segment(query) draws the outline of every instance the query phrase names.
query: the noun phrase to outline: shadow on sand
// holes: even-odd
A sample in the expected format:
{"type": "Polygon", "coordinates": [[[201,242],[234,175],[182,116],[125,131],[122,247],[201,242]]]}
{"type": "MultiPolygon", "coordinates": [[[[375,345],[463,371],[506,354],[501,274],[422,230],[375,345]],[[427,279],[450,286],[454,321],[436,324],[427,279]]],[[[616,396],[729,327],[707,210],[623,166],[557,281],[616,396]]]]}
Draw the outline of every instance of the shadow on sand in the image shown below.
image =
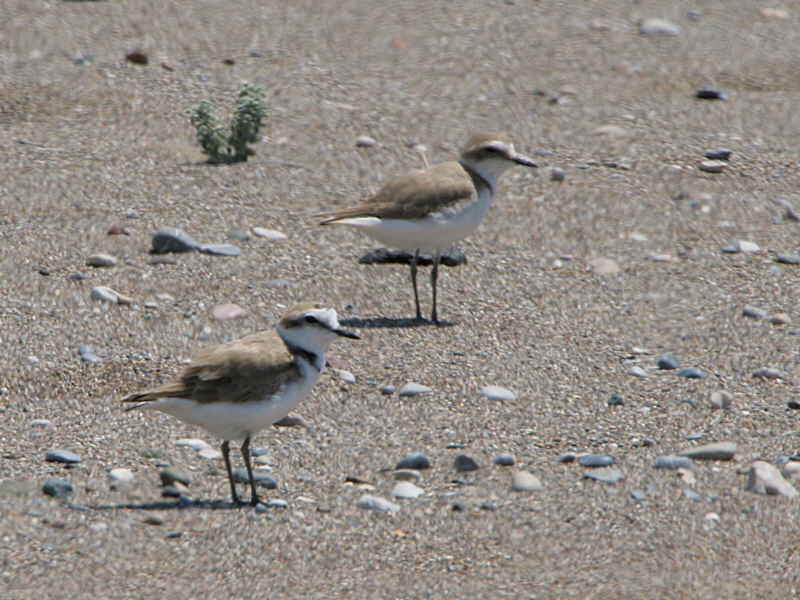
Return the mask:
{"type": "Polygon", "coordinates": [[[438,325],[427,319],[405,318],[375,317],[371,318],[348,318],[339,320],[342,326],[358,329],[409,328],[429,326],[436,327],[452,327],[456,323],[442,320],[439,321],[438,325]]]}

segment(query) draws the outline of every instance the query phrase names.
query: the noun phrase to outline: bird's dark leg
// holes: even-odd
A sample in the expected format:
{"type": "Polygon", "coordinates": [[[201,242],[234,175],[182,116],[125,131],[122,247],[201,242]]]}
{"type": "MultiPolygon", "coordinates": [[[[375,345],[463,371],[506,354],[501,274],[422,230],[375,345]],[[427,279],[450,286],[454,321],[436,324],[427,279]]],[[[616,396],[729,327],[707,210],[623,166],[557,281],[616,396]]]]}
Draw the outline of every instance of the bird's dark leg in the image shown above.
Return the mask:
{"type": "Polygon", "coordinates": [[[229,454],[229,441],[227,439],[222,443],[221,448],[230,484],[233,504],[240,504],[233,476],[229,454]]]}
{"type": "Polygon", "coordinates": [[[437,312],[437,289],[438,269],[441,258],[441,251],[437,250],[434,256],[431,274],[432,300],[432,308],[431,319],[435,325],[439,324],[437,312]]]}
{"type": "Polygon", "coordinates": [[[251,505],[254,506],[258,505],[259,499],[256,490],[256,485],[253,476],[250,457],[250,436],[248,435],[245,439],[241,447],[241,451],[246,467],[251,488],[251,505]]]}
{"type": "Polygon", "coordinates": [[[419,259],[420,249],[416,249],[410,264],[412,286],[413,288],[417,320],[422,320],[422,316],[420,306],[417,283],[417,264],[419,259]]]}

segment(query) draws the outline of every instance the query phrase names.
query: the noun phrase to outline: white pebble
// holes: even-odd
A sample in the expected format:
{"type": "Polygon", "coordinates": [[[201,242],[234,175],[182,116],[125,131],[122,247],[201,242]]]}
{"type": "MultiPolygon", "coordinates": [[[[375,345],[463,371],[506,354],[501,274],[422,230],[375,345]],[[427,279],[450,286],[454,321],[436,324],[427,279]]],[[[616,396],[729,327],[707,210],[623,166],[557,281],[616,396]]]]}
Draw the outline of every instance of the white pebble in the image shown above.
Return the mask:
{"type": "Polygon", "coordinates": [[[361,496],[357,502],[357,506],[362,509],[378,511],[379,512],[393,513],[400,510],[400,506],[386,499],[376,496],[366,494],[361,496]]]}
{"type": "Polygon", "coordinates": [[[490,400],[505,401],[512,401],[516,399],[516,394],[510,390],[500,386],[491,385],[483,387],[480,391],[480,395],[490,400]]]}
{"type": "Polygon", "coordinates": [[[214,460],[222,458],[223,455],[220,451],[213,448],[206,448],[198,451],[197,455],[202,458],[209,460],[214,460]]]}
{"type": "Polygon", "coordinates": [[[391,495],[396,498],[409,499],[417,498],[424,493],[424,490],[413,483],[409,481],[399,481],[392,490],[391,495]]]}
{"type": "Polygon", "coordinates": [[[122,468],[113,468],[109,473],[109,477],[112,481],[122,483],[127,483],[131,482],[134,478],[134,473],[130,469],[122,468]]]}
{"type": "Polygon", "coordinates": [[[279,231],[275,230],[258,227],[252,229],[255,236],[275,241],[287,239],[287,235],[279,231]]]}
{"type": "Polygon", "coordinates": [[[184,446],[189,447],[195,451],[199,451],[212,448],[208,443],[201,439],[191,438],[183,438],[185,439],[180,439],[175,442],[175,446],[184,446]]]}

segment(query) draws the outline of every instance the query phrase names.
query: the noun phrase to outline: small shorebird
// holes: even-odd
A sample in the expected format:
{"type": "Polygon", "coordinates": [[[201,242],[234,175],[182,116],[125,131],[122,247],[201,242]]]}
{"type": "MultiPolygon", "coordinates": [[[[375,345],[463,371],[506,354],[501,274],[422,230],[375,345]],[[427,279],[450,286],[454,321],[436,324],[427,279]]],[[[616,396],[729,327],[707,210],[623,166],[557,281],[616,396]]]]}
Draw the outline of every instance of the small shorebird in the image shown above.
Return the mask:
{"type": "Polygon", "coordinates": [[[490,206],[497,187],[498,179],[507,169],[515,165],[538,166],[531,158],[516,152],[513,145],[503,136],[488,134],[477,134],[469,140],[458,161],[446,162],[390,180],[371,198],[359,206],[316,215],[323,219],[321,225],[338,224],[353,226],[384,245],[403,250],[414,250],[415,254],[410,265],[417,320],[422,320],[417,285],[417,264],[420,252],[424,250],[434,253],[431,275],[432,299],[431,320],[438,325],[436,284],[441,253],[453,244],[474,232],[485,216],[490,206]]]}
{"type": "Polygon", "coordinates": [[[177,381],[126,396],[122,401],[135,404],[125,409],[150,408],[170,414],[187,423],[199,425],[224,440],[221,446],[234,503],[240,504],[232,472],[229,454],[229,441],[244,439],[241,451],[247,469],[251,491],[251,504],[256,505],[259,501],[254,482],[250,458],[250,442],[253,435],[286,416],[310,391],[326,365],[325,353],[331,342],[340,336],[359,340],[358,335],[340,328],[336,311],[319,305],[303,304],[294,307],[284,315],[274,330],[263,331],[198,352],[177,381]]]}

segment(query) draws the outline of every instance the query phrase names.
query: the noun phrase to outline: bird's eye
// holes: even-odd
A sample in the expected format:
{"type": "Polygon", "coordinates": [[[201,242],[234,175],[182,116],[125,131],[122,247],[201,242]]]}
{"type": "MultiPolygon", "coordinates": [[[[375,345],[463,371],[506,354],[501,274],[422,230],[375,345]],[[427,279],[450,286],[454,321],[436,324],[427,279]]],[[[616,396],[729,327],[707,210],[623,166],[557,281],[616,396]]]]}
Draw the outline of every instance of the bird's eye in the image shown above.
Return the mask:
{"type": "Polygon", "coordinates": [[[319,322],[317,318],[316,317],[311,315],[307,315],[304,319],[305,322],[311,324],[317,323],[319,322]]]}

